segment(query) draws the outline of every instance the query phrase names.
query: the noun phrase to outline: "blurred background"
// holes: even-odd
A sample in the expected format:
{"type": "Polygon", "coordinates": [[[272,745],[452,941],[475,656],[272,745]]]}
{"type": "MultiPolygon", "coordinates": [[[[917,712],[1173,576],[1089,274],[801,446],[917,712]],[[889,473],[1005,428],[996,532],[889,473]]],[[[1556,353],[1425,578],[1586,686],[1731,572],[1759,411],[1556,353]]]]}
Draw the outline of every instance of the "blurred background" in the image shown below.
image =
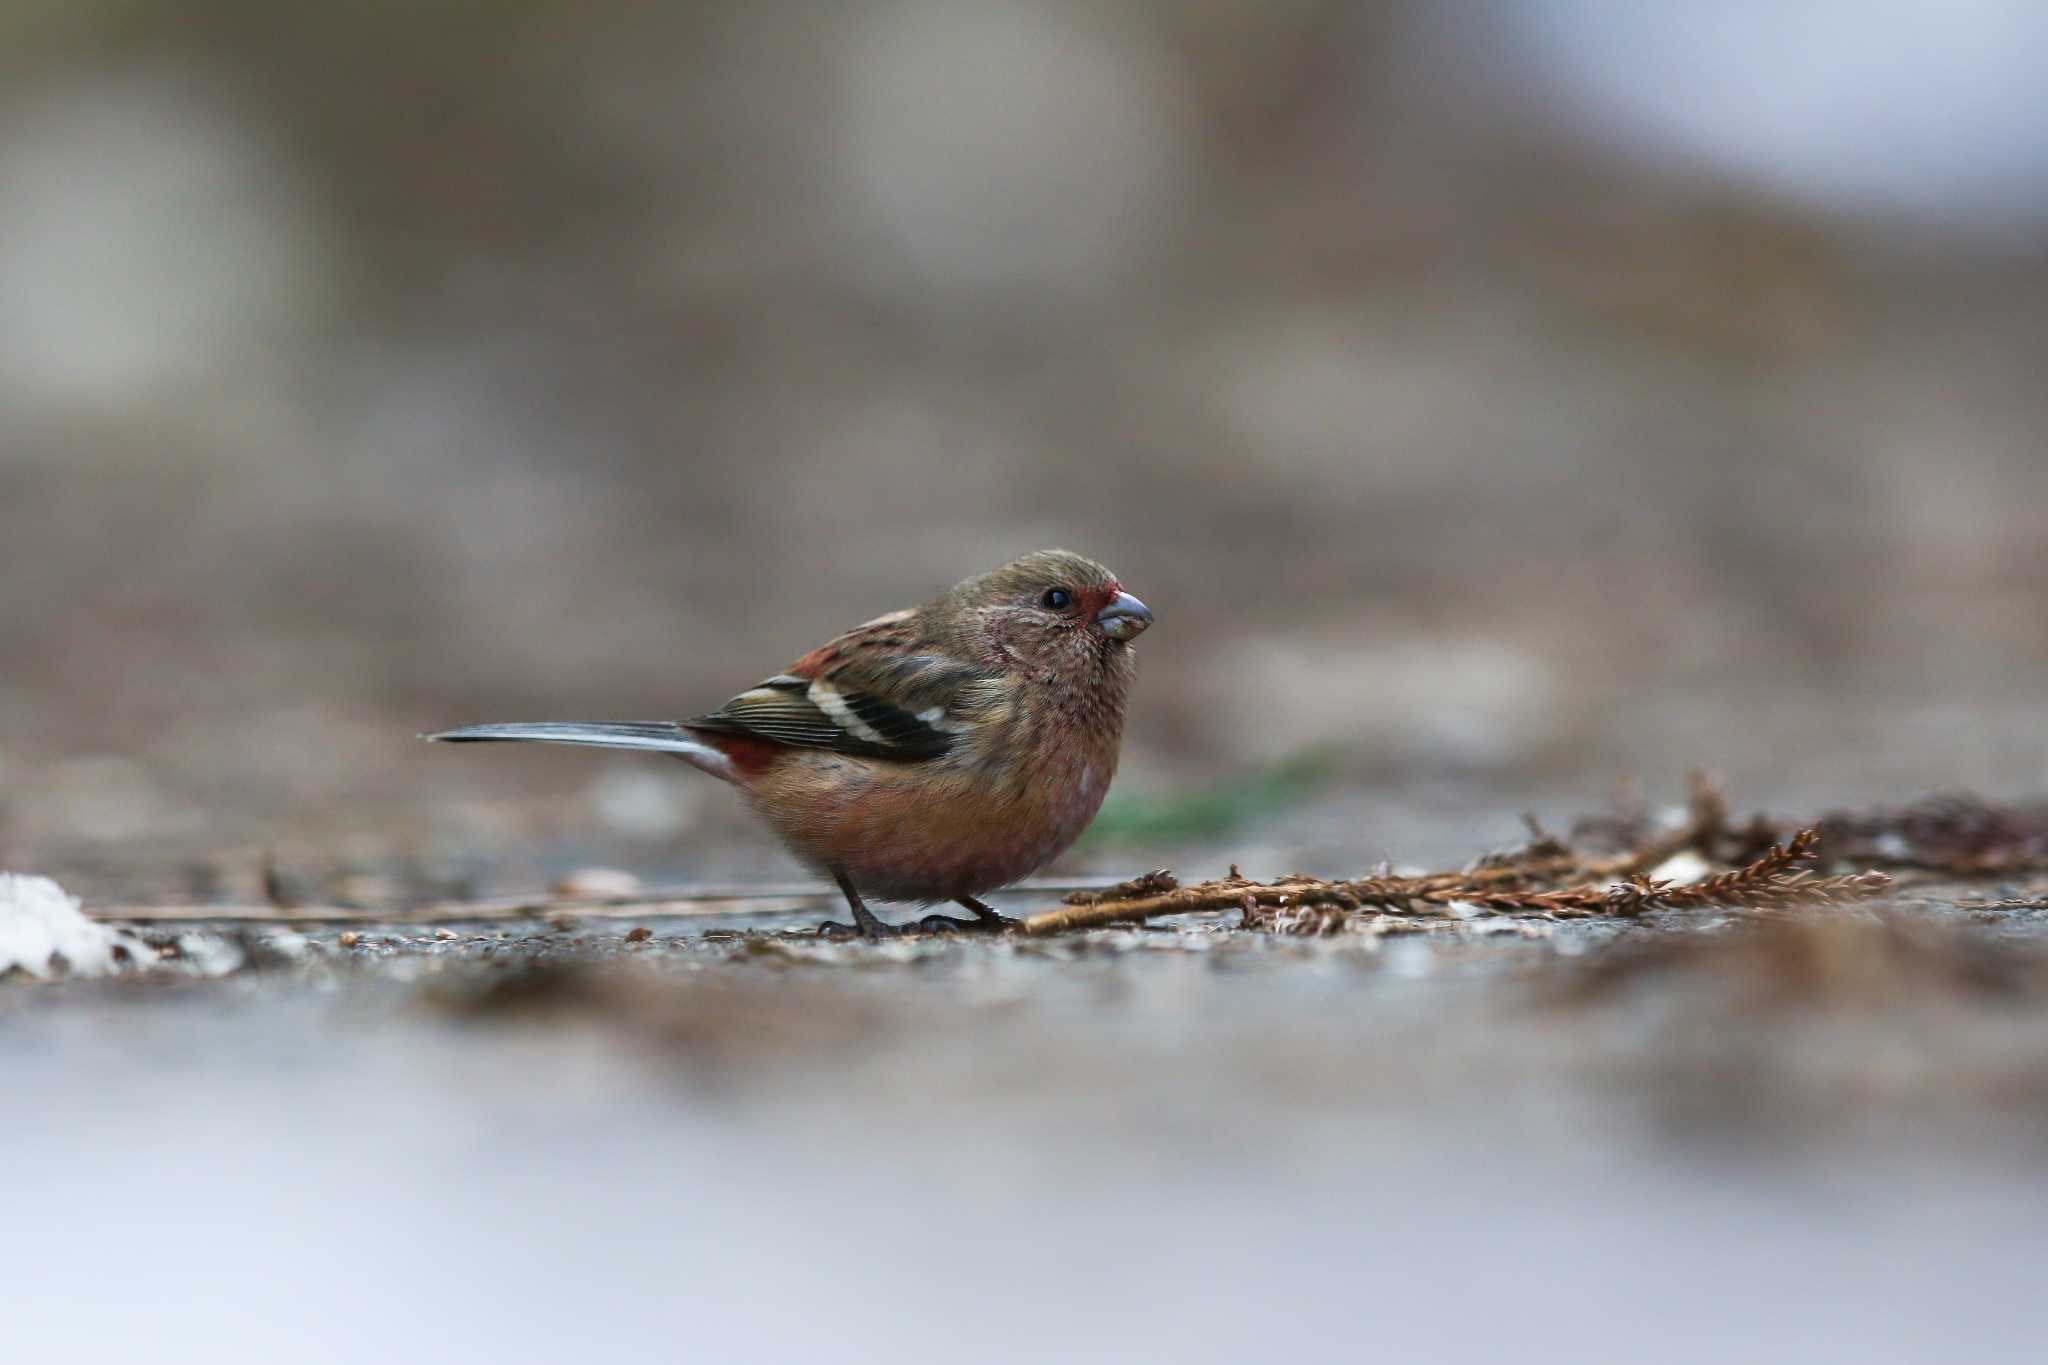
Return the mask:
{"type": "Polygon", "coordinates": [[[10,0],[0,24],[0,860],[56,870],[159,866],[169,850],[617,848],[680,872],[790,872],[725,794],[679,768],[585,754],[428,751],[416,732],[479,719],[672,717],[707,708],[840,629],[1030,548],[1059,543],[1104,559],[1156,608],[1119,801],[1318,763],[1330,831],[1292,820],[1270,842],[1330,865],[1409,850],[1448,809],[1511,821],[1516,807],[1718,769],[1739,800],[1831,801],[1954,786],[2035,791],[2048,773],[2043,702],[2048,315],[2048,13],[2026,0],[1729,0],[1648,7],[1565,0],[1063,3],[266,5],[239,0],[10,0]]]}

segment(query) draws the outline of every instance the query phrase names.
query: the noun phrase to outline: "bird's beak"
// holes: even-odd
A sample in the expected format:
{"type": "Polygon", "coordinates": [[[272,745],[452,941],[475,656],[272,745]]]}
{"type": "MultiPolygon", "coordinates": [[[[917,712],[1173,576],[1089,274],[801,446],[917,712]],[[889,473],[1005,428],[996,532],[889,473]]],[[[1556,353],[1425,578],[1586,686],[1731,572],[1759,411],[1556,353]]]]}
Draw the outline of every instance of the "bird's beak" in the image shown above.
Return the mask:
{"type": "Polygon", "coordinates": [[[1109,638],[1122,642],[1130,640],[1150,626],[1153,620],[1151,612],[1141,600],[1126,592],[1119,592],[1094,618],[1109,638]]]}

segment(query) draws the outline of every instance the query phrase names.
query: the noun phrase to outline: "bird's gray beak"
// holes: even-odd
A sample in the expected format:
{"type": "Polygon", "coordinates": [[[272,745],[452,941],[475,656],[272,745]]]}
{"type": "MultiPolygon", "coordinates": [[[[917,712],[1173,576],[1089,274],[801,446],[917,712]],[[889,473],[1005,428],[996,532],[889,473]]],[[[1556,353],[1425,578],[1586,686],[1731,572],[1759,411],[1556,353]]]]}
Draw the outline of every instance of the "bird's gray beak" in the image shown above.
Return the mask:
{"type": "Polygon", "coordinates": [[[1151,612],[1141,600],[1126,592],[1119,592],[1094,618],[1109,638],[1122,642],[1130,640],[1149,627],[1153,620],[1151,612]]]}

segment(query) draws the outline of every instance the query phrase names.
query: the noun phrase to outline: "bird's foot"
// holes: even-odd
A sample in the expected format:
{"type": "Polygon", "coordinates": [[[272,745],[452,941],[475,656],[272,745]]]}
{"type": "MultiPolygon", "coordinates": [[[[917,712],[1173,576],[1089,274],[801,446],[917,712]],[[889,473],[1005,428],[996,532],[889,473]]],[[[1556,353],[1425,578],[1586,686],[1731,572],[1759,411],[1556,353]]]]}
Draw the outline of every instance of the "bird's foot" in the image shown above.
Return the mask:
{"type": "Polygon", "coordinates": [[[854,925],[848,926],[834,922],[823,923],[817,931],[818,937],[836,939],[858,938],[865,941],[875,941],[901,936],[902,930],[878,919],[866,906],[858,891],[844,870],[835,866],[830,870],[843,895],[854,918],[854,925]]]}
{"type": "Polygon", "coordinates": [[[969,919],[933,913],[917,921],[915,927],[920,932],[931,934],[994,934],[1020,927],[1020,922],[1009,917],[996,914],[969,919]]]}
{"type": "Polygon", "coordinates": [[[815,932],[818,938],[838,941],[879,941],[899,937],[905,932],[902,928],[888,924],[871,916],[853,925],[832,921],[821,923],[815,932]]]}

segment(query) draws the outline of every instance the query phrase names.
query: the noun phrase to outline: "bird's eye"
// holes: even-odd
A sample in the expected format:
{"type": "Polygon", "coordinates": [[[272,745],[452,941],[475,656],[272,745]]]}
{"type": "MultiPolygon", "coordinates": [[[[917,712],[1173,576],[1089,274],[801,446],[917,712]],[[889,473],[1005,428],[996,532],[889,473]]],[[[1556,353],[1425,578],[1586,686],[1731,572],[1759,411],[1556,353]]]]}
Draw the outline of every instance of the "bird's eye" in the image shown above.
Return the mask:
{"type": "Polygon", "coordinates": [[[1044,606],[1049,609],[1056,610],[1063,610],[1071,605],[1072,599],[1071,594],[1064,588],[1055,587],[1047,590],[1041,599],[1044,606]]]}

